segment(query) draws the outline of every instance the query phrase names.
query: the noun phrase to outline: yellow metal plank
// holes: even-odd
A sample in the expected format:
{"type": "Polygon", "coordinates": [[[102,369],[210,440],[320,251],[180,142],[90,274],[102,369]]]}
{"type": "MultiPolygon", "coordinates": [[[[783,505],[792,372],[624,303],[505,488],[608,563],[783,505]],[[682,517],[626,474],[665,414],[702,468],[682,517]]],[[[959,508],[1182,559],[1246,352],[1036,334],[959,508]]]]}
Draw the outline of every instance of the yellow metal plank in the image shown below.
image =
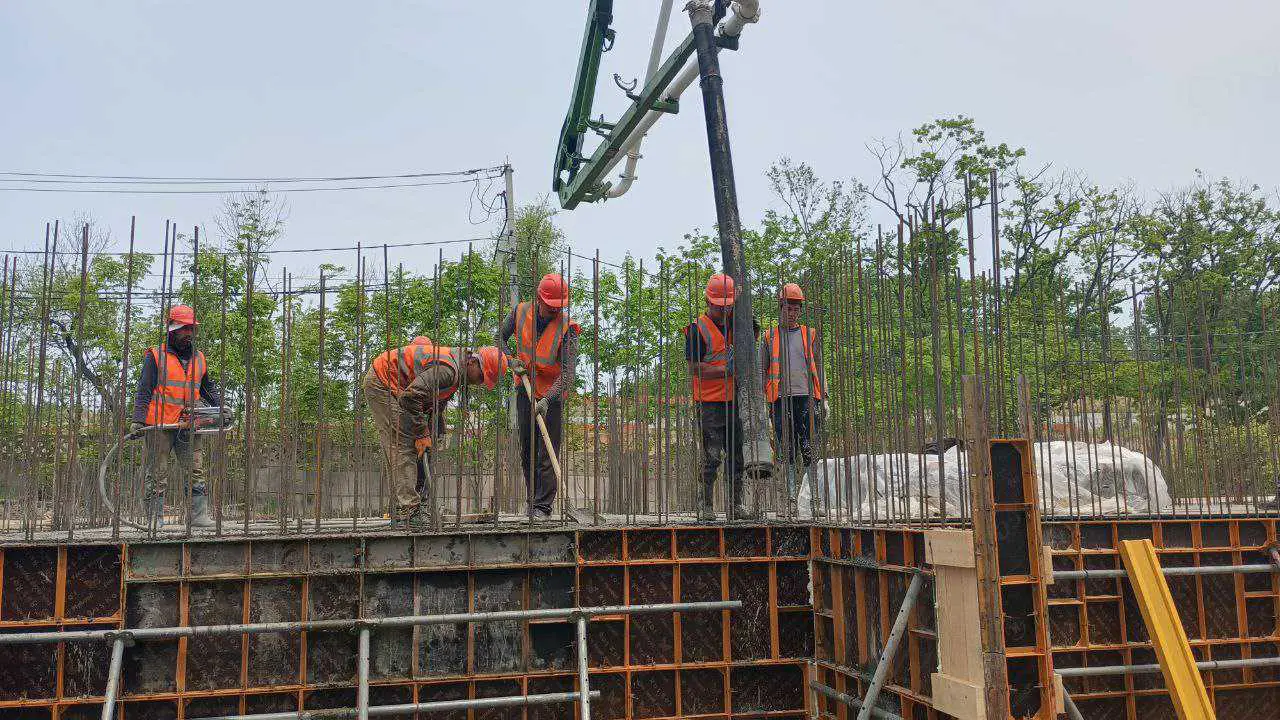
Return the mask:
{"type": "Polygon", "coordinates": [[[1129,540],[1120,542],[1120,553],[1158,659],[1173,704],[1180,720],[1214,720],[1215,716],[1193,654],[1153,546],[1149,540],[1129,540]]]}

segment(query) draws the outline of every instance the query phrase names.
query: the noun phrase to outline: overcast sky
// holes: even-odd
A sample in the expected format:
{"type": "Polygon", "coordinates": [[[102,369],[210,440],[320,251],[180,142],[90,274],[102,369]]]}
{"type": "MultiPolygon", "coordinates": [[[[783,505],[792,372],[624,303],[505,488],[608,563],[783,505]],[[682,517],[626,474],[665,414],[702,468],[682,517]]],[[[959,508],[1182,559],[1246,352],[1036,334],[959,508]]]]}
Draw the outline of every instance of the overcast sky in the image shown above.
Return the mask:
{"type": "MultiPolygon", "coordinates": [[[[0,171],[166,176],[287,176],[409,173],[513,163],[520,202],[549,193],[554,145],[567,107],[585,16],[583,0],[216,2],[116,2],[5,0],[0,3],[0,171]]],[[[874,166],[865,145],[943,115],[972,115],[992,139],[1026,147],[1033,160],[1084,171],[1099,184],[1125,183],[1154,192],[1186,183],[1196,168],[1273,188],[1280,184],[1280,146],[1274,138],[1280,106],[1280,4],[1263,0],[1102,2],[763,0],[763,20],[745,32],[740,52],[721,54],[742,215],[752,225],[771,203],[762,171],[782,154],[810,163],[825,177],[868,177],[874,166]]],[[[557,220],[576,249],[614,260],[628,251],[644,255],[714,221],[700,97],[694,86],[678,116],[664,118],[647,142],[637,184],[625,198],[562,213],[557,220]]],[[[316,247],[454,239],[492,233],[495,222],[477,224],[468,186],[292,195],[284,247],[316,247]]],[[[111,226],[117,242],[125,242],[130,214],[139,216],[140,247],[158,250],[166,217],[185,227],[211,222],[220,200],[214,196],[128,196],[0,191],[0,248],[36,248],[46,220],[86,213],[111,226]]],[[[657,0],[616,0],[617,48],[606,56],[596,108],[615,117],[626,103],[609,78],[642,76],[656,14],[657,0]]],[[[436,250],[403,251],[391,260],[424,267],[436,250]]],[[[688,32],[687,16],[675,14],[667,48],[688,32]]],[[[290,268],[306,274],[322,257],[289,256],[290,268]]]]}

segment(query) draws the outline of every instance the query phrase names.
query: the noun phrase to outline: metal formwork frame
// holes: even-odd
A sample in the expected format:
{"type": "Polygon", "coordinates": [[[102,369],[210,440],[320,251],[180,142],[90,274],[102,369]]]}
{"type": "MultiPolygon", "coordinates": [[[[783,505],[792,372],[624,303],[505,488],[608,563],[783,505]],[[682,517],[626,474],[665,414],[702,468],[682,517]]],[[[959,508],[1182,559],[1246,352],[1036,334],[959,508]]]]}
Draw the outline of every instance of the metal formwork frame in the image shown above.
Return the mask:
{"type": "Polygon", "coordinates": [[[1280,576],[1270,551],[1277,541],[1277,519],[1256,516],[1200,517],[1168,517],[1047,519],[1044,523],[1044,538],[1052,553],[1054,572],[1049,590],[1049,621],[1055,668],[1084,717],[1102,713],[1127,720],[1142,720],[1172,711],[1164,685],[1150,674],[1156,660],[1119,559],[1118,548],[1121,540],[1150,539],[1154,544],[1211,697],[1220,714],[1244,707],[1258,707],[1258,717],[1280,710],[1280,675],[1273,669],[1280,653],[1275,643],[1274,620],[1280,600],[1280,576]]]}
{"type": "MultiPolygon", "coordinates": [[[[746,600],[743,611],[597,616],[589,623],[591,688],[602,692],[590,709],[598,720],[748,714],[764,718],[790,718],[810,709],[807,662],[812,654],[812,604],[808,586],[814,531],[809,525],[726,525],[666,525],[507,532],[483,529],[464,533],[335,535],[305,538],[279,537],[90,545],[8,546],[9,570],[31,577],[47,574],[48,603],[27,614],[0,612],[0,632],[112,630],[122,627],[245,624],[255,621],[328,621],[346,618],[483,612],[552,607],[587,607],[746,600]],[[53,615],[57,552],[67,553],[67,564],[64,614],[53,615]],[[112,574],[90,586],[76,579],[90,554],[112,574]],[[93,610],[84,610],[89,591],[101,596],[93,610]],[[271,615],[259,614],[273,598],[282,603],[271,615]],[[148,607],[163,608],[162,614],[139,615],[148,607]],[[42,552],[40,563],[18,557],[42,552]]],[[[198,636],[141,643],[141,649],[125,652],[113,720],[198,717],[338,709],[356,706],[356,627],[272,637],[198,636]]],[[[556,693],[575,689],[574,621],[535,619],[491,624],[399,630],[371,629],[371,705],[556,693]]],[[[11,661],[0,673],[30,691],[5,694],[0,714],[52,713],[52,720],[99,718],[112,643],[63,642],[19,670],[36,646],[13,646],[0,654],[11,661]]],[[[552,710],[511,708],[511,714],[541,720],[552,710]]],[[[9,584],[0,589],[0,600],[23,592],[29,583],[9,584]]]]}
{"type": "Polygon", "coordinates": [[[42,644],[75,641],[107,641],[113,644],[101,720],[113,720],[125,649],[139,640],[176,639],[225,635],[247,635],[269,633],[296,633],[319,630],[350,630],[356,632],[358,645],[357,662],[358,689],[356,707],[320,711],[222,716],[217,720],[272,720],[356,717],[365,720],[369,717],[407,712],[421,712],[581,701],[581,720],[589,720],[591,694],[587,669],[587,622],[597,616],[676,612],[727,611],[742,608],[741,601],[725,601],[586,607],[389,617],[385,618],[325,620],[152,628],[14,633],[0,636],[0,644],[42,644]],[[380,706],[369,706],[369,632],[375,628],[413,627],[471,622],[483,623],[535,619],[570,619],[576,623],[579,691],[575,692],[380,706]]]}
{"type": "Polygon", "coordinates": [[[842,720],[853,720],[868,706],[871,717],[941,717],[931,706],[929,682],[937,651],[933,604],[933,576],[925,564],[923,534],[919,528],[887,527],[818,528],[812,567],[815,625],[815,675],[808,686],[832,704],[818,705],[819,714],[842,720]],[[889,696],[888,707],[901,707],[900,715],[874,706],[871,691],[877,676],[882,676],[879,697],[889,696]],[[896,648],[890,646],[901,621],[901,636],[896,648]]]}

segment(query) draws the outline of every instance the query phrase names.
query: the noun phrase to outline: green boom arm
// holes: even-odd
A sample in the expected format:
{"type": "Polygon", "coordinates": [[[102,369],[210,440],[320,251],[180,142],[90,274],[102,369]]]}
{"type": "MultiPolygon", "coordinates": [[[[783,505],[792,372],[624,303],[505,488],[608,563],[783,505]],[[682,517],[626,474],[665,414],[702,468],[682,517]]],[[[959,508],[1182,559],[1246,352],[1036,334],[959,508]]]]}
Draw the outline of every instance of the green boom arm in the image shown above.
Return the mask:
{"type": "Polygon", "coordinates": [[[583,159],[581,155],[585,134],[589,127],[591,112],[602,54],[612,45],[615,34],[611,28],[613,0],[590,0],[589,11],[580,54],[580,59],[569,110],[562,127],[557,148],[553,181],[553,189],[558,191],[563,183],[571,181],[583,159]]]}

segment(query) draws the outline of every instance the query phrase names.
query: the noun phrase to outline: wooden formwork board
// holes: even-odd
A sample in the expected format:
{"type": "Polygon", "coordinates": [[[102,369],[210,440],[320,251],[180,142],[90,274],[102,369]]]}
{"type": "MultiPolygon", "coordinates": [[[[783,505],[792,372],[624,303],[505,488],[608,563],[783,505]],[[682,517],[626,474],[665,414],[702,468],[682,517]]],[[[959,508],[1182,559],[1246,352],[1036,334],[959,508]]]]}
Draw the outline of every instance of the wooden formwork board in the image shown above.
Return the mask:
{"type": "MultiPolygon", "coordinates": [[[[658,719],[680,717],[799,717],[809,711],[804,672],[812,650],[812,612],[808,591],[812,529],[798,526],[708,527],[364,536],[258,540],[9,547],[0,553],[0,631],[276,621],[696,600],[744,599],[744,611],[603,617],[591,623],[588,641],[592,688],[603,692],[592,711],[599,720],[658,719]]],[[[147,720],[353,706],[355,635],[337,632],[310,632],[292,635],[225,636],[139,643],[127,652],[123,677],[123,717],[147,720]]],[[[381,704],[573,690],[576,684],[572,622],[533,621],[374,631],[372,639],[371,702],[381,704]]],[[[98,716],[107,667],[108,644],[63,643],[59,645],[0,647],[0,719],[98,716]]],[[[470,712],[470,719],[570,717],[575,708],[564,706],[470,712]]]]}

